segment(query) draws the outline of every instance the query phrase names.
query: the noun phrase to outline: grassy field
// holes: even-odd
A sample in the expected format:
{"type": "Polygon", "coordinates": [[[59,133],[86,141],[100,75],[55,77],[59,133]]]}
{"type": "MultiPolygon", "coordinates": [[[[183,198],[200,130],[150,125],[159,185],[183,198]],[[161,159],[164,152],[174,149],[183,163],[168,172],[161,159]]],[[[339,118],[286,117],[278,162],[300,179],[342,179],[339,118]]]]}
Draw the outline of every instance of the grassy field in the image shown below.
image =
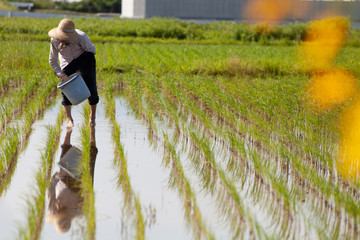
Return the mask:
{"type": "MultiPolygon", "coordinates": [[[[108,137],[112,143],[113,160],[109,163],[118,174],[115,188],[124,200],[122,204],[131,234],[130,239],[149,239],[150,230],[145,217],[144,196],[128,168],[127,144],[122,137],[124,128],[117,119],[116,100],[121,99],[127,103],[127,111],[147,127],[147,144],[158,153],[158,167],[168,172],[166,186],[177,194],[186,227],[192,239],[219,239],[223,236],[235,239],[355,239],[359,237],[360,211],[359,182],[347,180],[340,175],[336,166],[340,136],[338,125],[340,114],[352,101],[322,113],[314,111],[308,103],[305,90],[311,75],[300,66],[298,55],[305,24],[276,28],[279,34],[257,36],[254,27],[238,24],[233,30],[230,23],[216,23],[208,25],[187,24],[176,21],[156,19],[122,22],[118,25],[108,24],[103,28],[94,27],[100,20],[79,19],[79,28],[89,32],[97,49],[97,80],[106,119],[112,130],[108,137]],[[209,211],[215,214],[216,220],[207,218],[209,211]],[[209,209],[203,202],[204,198],[212,203],[209,209]]],[[[1,41],[0,52],[1,135],[0,140],[0,196],[4,199],[17,163],[17,157],[26,147],[26,141],[31,135],[31,126],[56,99],[56,80],[48,63],[49,42],[45,32],[57,25],[58,18],[47,21],[30,19],[28,25],[21,19],[1,19],[0,26],[1,41]]],[[[20,239],[41,239],[45,208],[44,195],[50,180],[48,173],[54,164],[55,149],[47,147],[36,171],[36,192],[25,200],[29,208],[25,222],[18,230],[20,239]]],[[[83,209],[86,225],[82,236],[87,239],[95,239],[97,228],[95,203],[97,196],[92,187],[92,180],[89,174],[90,128],[87,117],[89,109],[85,106],[80,138],[84,159],[81,182],[82,195],[85,199],[83,209]]],[[[360,74],[360,51],[356,45],[356,31],[336,58],[336,65],[350,71],[358,78],[360,74]]],[[[62,125],[63,112],[58,111],[56,124],[48,129],[49,145],[58,146],[60,132],[66,128],[62,125]]]]}

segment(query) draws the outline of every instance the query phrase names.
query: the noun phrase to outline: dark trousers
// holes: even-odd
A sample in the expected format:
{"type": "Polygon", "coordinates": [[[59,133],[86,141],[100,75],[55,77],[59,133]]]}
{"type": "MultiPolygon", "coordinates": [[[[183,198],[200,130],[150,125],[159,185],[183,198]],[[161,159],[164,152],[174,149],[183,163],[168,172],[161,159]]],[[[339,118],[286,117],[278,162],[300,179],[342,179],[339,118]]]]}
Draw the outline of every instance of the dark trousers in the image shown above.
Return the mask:
{"type": "MultiPolygon", "coordinates": [[[[79,70],[91,94],[89,98],[88,97],[88,101],[90,105],[94,105],[98,103],[99,99],[97,91],[96,80],[96,62],[94,54],[90,52],[85,52],[82,54],[77,58],[71,61],[63,70],[64,73],[69,76],[79,70]]],[[[68,99],[64,94],[62,94],[63,98],[62,105],[66,106],[67,105],[72,105],[70,101],[68,99]]]]}

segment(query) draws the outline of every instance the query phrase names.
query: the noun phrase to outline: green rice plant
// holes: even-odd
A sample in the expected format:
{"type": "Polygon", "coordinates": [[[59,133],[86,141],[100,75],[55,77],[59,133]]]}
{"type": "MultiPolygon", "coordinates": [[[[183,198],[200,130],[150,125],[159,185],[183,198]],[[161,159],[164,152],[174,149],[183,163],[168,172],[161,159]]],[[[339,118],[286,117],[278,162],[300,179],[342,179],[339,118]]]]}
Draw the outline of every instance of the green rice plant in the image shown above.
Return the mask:
{"type": "MultiPolygon", "coordinates": [[[[245,222],[244,218],[248,219],[251,222],[248,222],[249,226],[254,226],[258,224],[252,222],[251,217],[245,216],[241,201],[236,192],[233,187],[232,183],[228,182],[223,172],[219,168],[213,160],[212,154],[210,149],[205,148],[201,149],[201,142],[195,140],[194,143],[200,151],[207,155],[210,160],[204,159],[205,161],[204,167],[197,167],[197,169],[201,169],[203,172],[202,176],[206,178],[204,187],[207,189],[213,189],[216,180],[219,174],[222,182],[226,182],[221,189],[226,189],[218,195],[218,201],[219,203],[227,199],[226,202],[229,202],[229,198],[233,204],[229,204],[234,208],[237,213],[235,218],[233,218],[232,226],[234,227],[234,232],[235,236],[239,236],[241,234],[240,230],[245,222]],[[209,176],[214,176],[210,179],[209,176]]],[[[220,206],[226,208],[222,211],[229,213],[228,205],[224,206],[224,205],[219,204],[220,206]]],[[[260,232],[256,233],[262,235],[262,231],[258,231],[260,232]]],[[[146,115],[146,111],[141,114],[146,115]]],[[[194,137],[197,136],[193,134],[192,136],[194,137]]]]}
{"type": "MultiPolygon", "coordinates": [[[[302,164],[297,164],[297,166],[302,166],[302,164]]],[[[303,167],[305,167],[304,165],[303,167]]],[[[271,150],[271,147],[270,148],[271,150]]],[[[298,154],[298,153],[297,152],[297,154],[298,154]]],[[[319,181],[318,180],[318,182],[319,182],[319,181]]],[[[323,184],[323,183],[322,182],[322,184],[323,184]]]]}
{"type": "MultiPolygon", "coordinates": [[[[300,165],[302,164],[298,165],[298,166],[302,166],[300,165]]],[[[345,198],[346,198],[346,197],[345,196],[345,198]]],[[[351,205],[351,204],[350,203],[350,205],[351,205]]]]}
{"type": "MultiPolygon", "coordinates": [[[[6,167],[10,165],[14,156],[17,152],[20,138],[18,137],[20,134],[20,130],[17,128],[9,128],[7,132],[7,137],[3,142],[1,146],[1,159],[2,157],[1,164],[1,172],[5,171],[6,167]]],[[[2,178],[3,180],[3,175],[2,178]]]]}
{"type": "Polygon", "coordinates": [[[153,112],[144,106],[144,102],[143,101],[141,87],[143,83],[140,78],[132,78],[131,80],[127,82],[129,91],[129,96],[134,100],[129,103],[134,103],[133,108],[134,106],[135,111],[139,117],[145,120],[149,125],[152,132],[156,132],[156,126],[154,122],[153,116],[153,112]]]}
{"type": "Polygon", "coordinates": [[[166,160],[167,164],[167,168],[171,166],[171,173],[169,181],[171,185],[175,185],[178,189],[179,195],[183,198],[185,211],[185,216],[190,226],[193,230],[194,236],[197,239],[214,239],[213,235],[208,229],[205,225],[202,219],[200,211],[196,203],[196,197],[190,185],[189,180],[185,177],[184,172],[181,161],[180,162],[180,157],[176,150],[175,146],[170,142],[167,135],[163,132],[164,138],[164,145],[165,149],[164,154],[164,159],[170,159],[166,160]]]}
{"type": "MultiPolygon", "coordinates": [[[[234,152],[234,157],[227,162],[238,170],[228,167],[227,171],[232,172],[235,179],[241,170],[242,162],[236,163],[238,157],[245,154],[243,144],[236,144],[236,139],[243,138],[242,142],[250,141],[252,145],[257,145],[261,158],[269,156],[275,160],[269,165],[265,165],[274,183],[279,181],[279,196],[283,190],[284,181],[291,181],[287,195],[299,191],[299,195],[290,195],[289,199],[301,199],[308,187],[315,188],[325,179],[330,179],[320,177],[332,172],[324,169],[331,167],[332,157],[331,152],[332,140],[337,138],[329,131],[327,137],[321,137],[325,131],[333,129],[324,127],[325,118],[318,120],[310,116],[306,110],[300,110],[303,106],[300,90],[306,80],[306,76],[299,72],[292,72],[291,64],[295,62],[292,59],[280,67],[276,67],[277,63],[283,64],[281,60],[255,60],[268,58],[275,53],[276,58],[291,59],[294,55],[285,56],[274,47],[267,48],[263,57],[256,54],[264,49],[257,46],[252,46],[239,55],[249,58],[249,68],[259,65],[249,77],[247,71],[233,78],[221,73],[216,77],[201,75],[184,77],[184,71],[178,71],[174,77],[171,65],[165,62],[160,69],[152,66],[157,60],[150,61],[150,66],[143,66],[147,70],[132,77],[125,81],[126,88],[130,90],[130,101],[140,103],[142,114],[151,118],[160,117],[173,124],[180,132],[187,124],[185,118],[201,127],[205,123],[206,134],[217,139],[234,152]],[[309,164],[308,166],[302,163],[289,161],[286,152],[295,150],[295,154],[301,154],[309,164]],[[309,182],[305,171],[308,167],[316,169],[321,174],[309,182]],[[171,94],[170,88],[178,88],[182,91],[187,93],[188,97],[175,96],[171,94]],[[294,169],[293,174],[286,180],[280,177],[289,168],[294,169]],[[167,79],[156,74],[168,73],[173,82],[172,84],[162,83],[167,79]],[[172,100],[173,104],[164,104],[164,97],[172,100]],[[307,183],[294,186],[292,182],[298,181],[307,183]],[[147,114],[145,109],[158,109],[147,114]],[[324,146],[320,152],[317,148],[319,143],[324,146]],[[149,73],[155,69],[154,78],[149,73]],[[322,164],[315,160],[317,158],[321,159],[322,164]],[[308,131],[313,131],[317,131],[316,135],[308,131]],[[309,136],[306,141],[302,136],[309,136]],[[291,97],[295,93],[295,97],[292,101],[291,97]],[[181,117],[183,111],[186,117],[181,117]],[[286,76],[287,81],[281,80],[286,76]],[[256,69],[260,69],[258,75],[256,69]],[[295,77],[290,74],[296,73],[295,77]],[[136,79],[142,77],[140,81],[136,79]],[[314,126],[319,126],[318,130],[314,126]],[[236,145],[241,147],[236,149],[236,145]],[[188,84],[192,82],[196,84],[188,84]]],[[[152,51],[144,50],[144,57],[137,56],[134,62],[134,66],[139,62],[146,62],[151,57],[145,56],[153,52],[157,59],[165,59],[155,55],[156,51],[154,47],[152,51]]],[[[186,66],[185,60],[176,63],[181,70],[186,66]]],[[[172,53],[177,55],[181,47],[177,47],[172,53]]],[[[203,57],[195,53],[194,58],[203,57]]],[[[162,50],[170,48],[158,46],[162,50]]],[[[231,54],[237,54],[241,52],[235,51],[231,54]]],[[[217,57],[220,64],[222,58],[217,57]]],[[[336,119],[329,115],[328,119],[336,119]]],[[[324,216],[324,210],[320,216],[324,216]]],[[[259,170],[261,165],[257,164],[259,170]]],[[[322,231],[320,226],[318,232],[322,231]]]]}
{"type": "MultiPolygon", "coordinates": [[[[280,190],[281,188],[278,189],[280,190]]],[[[286,199],[288,199],[287,197],[286,199]]],[[[260,166],[261,166],[261,165],[260,164],[260,166]]],[[[281,190],[281,191],[282,191],[283,190],[281,190]]]]}
{"type": "MultiPolygon", "coordinates": [[[[305,31],[305,24],[293,24],[285,26],[272,28],[270,32],[259,31],[259,25],[250,26],[243,23],[235,24],[231,22],[195,23],[187,22],[183,22],[176,19],[160,18],[154,17],[154,18],[135,21],[124,19],[102,20],[103,19],[80,18],[76,19],[76,26],[86,32],[91,36],[95,36],[103,41],[105,39],[115,41],[125,37],[132,38],[172,39],[202,42],[226,42],[234,43],[238,41],[245,42],[259,41],[259,38],[274,42],[284,39],[286,44],[297,42],[301,40],[301,36],[305,31]],[[109,38],[112,36],[116,38],[109,38]]],[[[29,40],[43,40],[48,39],[47,32],[52,28],[57,25],[60,19],[55,18],[51,19],[37,19],[9,18],[2,17],[0,28],[0,32],[4,38],[15,34],[27,36],[29,40]]]]}
{"type": "Polygon", "coordinates": [[[37,71],[42,71],[42,73],[45,69],[49,70],[46,72],[50,73],[51,69],[48,67],[49,42],[40,42],[22,41],[22,39],[17,37],[14,41],[1,40],[0,54],[2,61],[0,67],[1,70],[11,71],[26,70],[30,73],[29,69],[33,69],[32,70],[33,75],[37,71]]]}
{"type": "MultiPolygon", "coordinates": [[[[164,145],[166,149],[164,153],[164,159],[172,159],[171,169],[172,173],[169,180],[171,186],[175,185],[178,190],[180,195],[184,200],[185,215],[188,223],[193,230],[194,237],[197,239],[201,239],[203,236],[207,239],[213,239],[212,235],[205,227],[203,222],[201,218],[201,214],[199,210],[196,205],[196,200],[194,195],[191,189],[190,184],[184,174],[179,157],[174,147],[170,142],[167,135],[164,132],[164,145]]],[[[137,112],[145,119],[152,119],[152,112],[147,110],[149,106],[138,108],[144,110],[144,112],[137,112]]],[[[157,135],[157,128],[152,123],[152,121],[147,121],[150,131],[159,139],[157,135]]],[[[132,88],[130,83],[131,92],[135,92],[138,90],[136,88],[132,88]]],[[[170,165],[169,160],[165,160],[166,166],[170,165]]],[[[108,92],[107,96],[112,96],[108,92]]],[[[141,102],[136,104],[141,105],[141,102]]],[[[157,92],[154,88],[155,91],[153,93],[157,92]]]]}
{"type": "Polygon", "coordinates": [[[123,193],[124,199],[124,205],[126,213],[130,218],[133,218],[133,222],[136,227],[136,231],[135,235],[136,239],[145,239],[145,226],[144,219],[142,211],[142,207],[139,199],[132,189],[129,176],[127,170],[127,163],[123,147],[120,141],[120,127],[117,122],[115,116],[115,103],[113,99],[113,95],[114,83],[109,81],[105,90],[106,94],[106,102],[107,104],[106,113],[109,118],[111,123],[113,127],[112,136],[114,143],[115,147],[114,151],[115,153],[114,164],[117,168],[119,170],[118,185],[121,189],[123,193]],[[133,209],[135,212],[131,213],[133,209]]]}
{"type": "Polygon", "coordinates": [[[6,135],[1,138],[0,146],[2,146],[2,150],[0,154],[2,158],[0,162],[0,175],[2,180],[0,186],[0,195],[2,195],[6,189],[11,180],[11,177],[16,166],[16,161],[19,154],[26,146],[26,144],[31,132],[31,127],[32,123],[36,120],[36,118],[41,116],[44,111],[51,103],[51,96],[53,95],[54,87],[54,82],[50,81],[45,87],[40,89],[35,97],[25,106],[21,116],[22,123],[14,126],[8,126],[5,130],[6,135]]]}
{"type": "Polygon", "coordinates": [[[46,147],[43,151],[40,165],[36,174],[36,184],[32,186],[34,189],[31,194],[31,195],[26,198],[27,214],[27,219],[26,226],[18,227],[18,239],[39,239],[44,219],[45,207],[45,200],[46,190],[50,183],[52,164],[54,159],[54,155],[57,148],[58,148],[60,136],[60,128],[64,118],[64,112],[60,111],[57,118],[56,125],[47,127],[48,133],[46,144],[46,147]]]}
{"type": "Polygon", "coordinates": [[[3,108],[2,109],[2,113],[0,119],[0,130],[3,131],[6,126],[11,120],[15,118],[20,114],[21,114],[23,108],[30,99],[31,97],[34,93],[36,88],[40,82],[42,76],[40,75],[33,79],[27,82],[27,80],[25,86],[21,86],[24,88],[20,88],[19,91],[13,92],[8,92],[14,96],[11,96],[7,103],[5,103],[3,108]]]}
{"type": "MultiPolygon", "coordinates": [[[[260,166],[261,169],[262,168],[261,165],[258,164],[257,167],[258,170],[260,166]]],[[[263,174],[265,172],[261,171],[259,171],[263,174]]],[[[285,196],[286,195],[280,194],[281,196],[285,196]]],[[[284,198],[287,199],[291,199],[288,197],[284,198]]],[[[269,172],[266,174],[264,175],[267,175],[269,174],[269,172]]],[[[281,188],[278,189],[282,191],[284,190],[281,190],[281,188]]],[[[274,185],[277,186],[277,184],[274,185]]],[[[275,180],[274,177],[273,179],[275,180]]],[[[200,118],[202,118],[201,116],[200,118]]]]}
{"type": "Polygon", "coordinates": [[[103,68],[108,69],[119,69],[125,72],[140,70],[147,73],[152,73],[156,75],[162,75],[165,73],[188,74],[193,73],[206,73],[214,75],[226,75],[245,73],[249,73],[253,75],[277,74],[278,73],[284,75],[298,74],[300,71],[295,59],[296,49],[294,46],[290,47],[284,47],[284,51],[277,47],[270,46],[262,50],[262,56],[258,52],[260,51],[259,46],[244,46],[232,45],[228,46],[218,45],[190,45],[168,44],[154,44],[143,45],[145,44],[111,44],[115,48],[110,48],[109,51],[103,48],[109,48],[110,44],[101,44],[97,45],[98,50],[101,60],[106,53],[106,61],[103,68]]]}
{"type": "MultiPolygon", "coordinates": [[[[169,141],[167,135],[164,136],[165,142],[164,142],[166,150],[164,153],[164,159],[167,159],[167,151],[169,155],[168,157],[173,161],[172,168],[172,173],[170,176],[170,183],[171,185],[175,184],[178,189],[180,196],[184,199],[185,215],[190,228],[192,228],[195,239],[201,239],[203,235],[207,239],[211,239],[213,238],[212,234],[208,232],[205,227],[203,222],[201,218],[201,214],[199,210],[196,205],[195,195],[193,194],[188,181],[185,177],[182,168],[181,163],[177,155],[173,146],[169,141]],[[189,204],[190,201],[193,204],[189,204]]],[[[147,108],[141,107],[140,109],[144,109],[146,112],[137,112],[145,119],[149,119],[148,115],[150,112],[145,109],[147,108]]],[[[147,121],[153,134],[157,135],[156,129],[147,121]]],[[[131,91],[136,91],[135,87],[131,91]]],[[[142,103],[138,103],[139,106],[142,103]]],[[[169,163],[165,165],[169,165],[169,163]]]]}
{"type": "Polygon", "coordinates": [[[85,216],[87,221],[86,234],[86,239],[95,239],[96,224],[95,217],[95,195],[93,189],[93,174],[95,162],[91,162],[90,153],[92,146],[90,128],[89,117],[90,109],[89,105],[84,105],[83,109],[84,123],[81,129],[82,154],[82,159],[80,167],[81,177],[81,195],[84,200],[84,204],[82,210],[85,216]]]}

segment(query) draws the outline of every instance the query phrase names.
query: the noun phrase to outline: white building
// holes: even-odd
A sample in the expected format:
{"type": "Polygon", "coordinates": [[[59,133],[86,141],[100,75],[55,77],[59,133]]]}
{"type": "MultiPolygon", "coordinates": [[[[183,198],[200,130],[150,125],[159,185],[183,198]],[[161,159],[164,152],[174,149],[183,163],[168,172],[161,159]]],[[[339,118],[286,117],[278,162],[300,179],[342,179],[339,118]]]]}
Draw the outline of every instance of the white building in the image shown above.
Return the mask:
{"type": "Polygon", "coordinates": [[[240,11],[242,8],[245,1],[243,0],[122,0],[122,17],[127,18],[147,18],[155,16],[166,17],[172,17],[188,19],[236,19],[240,17],[240,11]]]}
{"type": "MultiPolygon", "coordinates": [[[[212,19],[235,20],[247,20],[244,15],[244,8],[249,2],[255,0],[122,0],[122,18],[149,18],[154,16],[165,17],[172,17],[184,19],[212,19]]],[[[331,12],[341,16],[350,17],[351,21],[360,21],[360,1],[350,1],[346,0],[342,1],[336,0],[293,0],[292,9],[284,20],[308,20],[313,19],[322,14],[331,12]],[[306,12],[301,13],[301,15],[297,14],[297,9],[307,9],[306,12]]],[[[256,17],[260,20],[267,20],[265,19],[261,19],[261,15],[256,17]]]]}

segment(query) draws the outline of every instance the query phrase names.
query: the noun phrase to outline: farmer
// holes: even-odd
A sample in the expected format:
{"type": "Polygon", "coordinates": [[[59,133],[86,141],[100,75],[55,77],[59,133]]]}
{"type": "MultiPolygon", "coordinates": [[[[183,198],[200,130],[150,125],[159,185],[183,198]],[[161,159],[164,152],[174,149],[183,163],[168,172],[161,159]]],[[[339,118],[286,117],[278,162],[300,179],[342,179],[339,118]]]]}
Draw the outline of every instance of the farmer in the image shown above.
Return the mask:
{"type": "MultiPolygon", "coordinates": [[[[90,116],[90,125],[95,127],[95,120],[96,106],[99,100],[96,83],[96,72],[95,47],[85,33],[75,28],[75,23],[70,19],[66,18],[61,20],[57,28],[50,30],[48,34],[51,38],[49,59],[49,63],[57,77],[65,81],[70,80],[69,76],[74,73],[80,72],[84,80],[90,91],[91,95],[88,99],[89,104],[91,105],[90,116]],[[58,59],[60,63],[59,66],[58,59]]],[[[73,127],[74,125],[73,119],[71,113],[71,103],[66,96],[62,93],[63,98],[62,103],[64,106],[66,114],[68,127],[73,127]]]]}

